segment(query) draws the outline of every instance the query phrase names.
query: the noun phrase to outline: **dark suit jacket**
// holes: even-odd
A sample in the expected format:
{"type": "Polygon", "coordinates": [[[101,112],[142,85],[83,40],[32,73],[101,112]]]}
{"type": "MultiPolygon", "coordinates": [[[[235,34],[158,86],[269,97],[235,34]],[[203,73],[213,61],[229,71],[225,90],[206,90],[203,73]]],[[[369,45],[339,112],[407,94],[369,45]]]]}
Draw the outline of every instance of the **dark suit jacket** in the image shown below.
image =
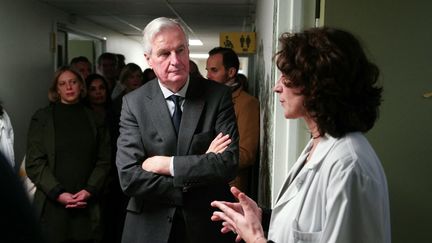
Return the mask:
{"type": "Polygon", "coordinates": [[[120,136],[118,140],[117,164],[122,190],[131,197],[128,207],[128,213],[123,234],[123,242],[167,242],[170,231],[175,210],[182,210],[185,220],[186,226],[191,242],[227,242],[227,236],[220,233],[220,222],[211,222],[210,218],[214,209],[209,205],[212,200],[233,200],[228,183],[235,177],[238,164],[238,144],[239,140],[230,89],[224,86],[208,80],[191,78],[185,99],[178,141],[164,97],[156,79],[149,82],[124,97],[120,122],[120,136]],[[174,177],[155,174],[145,171],[141,167],[143,161],[147,158],[155,155],[174,156],[174,177]],[[211,153],[205,154],[211,142],[219,132],[231,135],[232,142],[225,152],[218,154],[211,153]]]}

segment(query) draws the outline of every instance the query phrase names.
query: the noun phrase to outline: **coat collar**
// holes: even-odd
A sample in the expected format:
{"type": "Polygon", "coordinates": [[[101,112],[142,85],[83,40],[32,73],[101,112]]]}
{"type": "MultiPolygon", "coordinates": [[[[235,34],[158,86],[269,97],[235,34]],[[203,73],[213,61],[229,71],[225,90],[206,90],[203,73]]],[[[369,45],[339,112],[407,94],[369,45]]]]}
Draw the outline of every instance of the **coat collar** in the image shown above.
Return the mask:
{"type": "MultiPolygon", "coordinates": [[[[322,137],[321,137],[319,142],[311,158],[305,166],[306,168],[316,170],[318,166],[320,166],[322,162],[328,153],[332,148],[337,140],[337,139],[327,134],[326,134],[322,137]]],[[[310,149],[312,145],[313,140],[310,140],[306,148],[303,152],[302,154],[307,153],[310,149]]]]}
{"type": "Polygon", "coordinates": [[[328,153],[332,148],[337,140],[337,139],[330,136],[326,133],[320,140],[311,158],[304,166],[298,174],[297,173],[301,166],[305,161],[311,148],[313,140],[310,140],[296,162],[290,170],[288,176],[281,189],[278,195],[276,203],[275,208],[280,206],[289,201],[296,195],[305,184],[308,174],[314,173],[318,170],[328,153]],[[297,175],[294,179],[295,173],[297,175]]]}
{"type": "Polygon", "coordinates": [[[232,91],[232,95],[233,101],[238,97],[239,97],[242,91],[242,88],[240,87],[238,87],[232,91]]]}

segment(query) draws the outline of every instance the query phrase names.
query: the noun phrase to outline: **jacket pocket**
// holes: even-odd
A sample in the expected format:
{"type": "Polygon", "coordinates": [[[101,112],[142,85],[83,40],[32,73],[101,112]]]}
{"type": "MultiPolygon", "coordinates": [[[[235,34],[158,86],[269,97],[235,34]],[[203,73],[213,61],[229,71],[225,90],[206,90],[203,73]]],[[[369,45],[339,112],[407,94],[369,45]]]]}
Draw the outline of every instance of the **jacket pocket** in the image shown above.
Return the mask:
{"type": "Polygon", "coordinates": [[[292,235],[294,239],[293,243],[294,242],[299,243],[313,243],[321,241],[322,231],[320,231],[308,232],[299,230],[298,224],[297,224],[295,220],[292,225],[292,235]]]}
{"type": "Polygon", "coordinates": [[[322,232],[304,232],[293,230],[293,234],[294,242],[299,243],[313,243],[318,242],[320,241],[322,232]]]}

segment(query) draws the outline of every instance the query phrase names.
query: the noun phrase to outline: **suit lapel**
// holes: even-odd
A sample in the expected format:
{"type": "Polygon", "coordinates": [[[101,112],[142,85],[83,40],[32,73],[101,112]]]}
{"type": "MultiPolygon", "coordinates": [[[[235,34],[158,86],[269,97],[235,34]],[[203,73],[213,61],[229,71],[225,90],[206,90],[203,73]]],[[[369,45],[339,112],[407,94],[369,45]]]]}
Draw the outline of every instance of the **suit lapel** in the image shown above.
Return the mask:
{"type": "Polygon", "coordinates": [[[151,82],[151,84],[148,88],[148,92],[146,92],[145,98],[143,106],[148,107],[142,111],[143,116],[150,117],[154,126],[164,141],[166,141],[167,146],[173,149],[168,149],[174,153],[175,152],[176,142],[176,135],[169,111],[167,106],[166,101],[160,88],[157,80],[151,82]],[[146,110],[151,114],[146,114],[146,110]]]}
{"type": "Polygon", "coordinates": [[[187,92],[183,110],[182,118],[179,131],[178,140],[178,144],[177,151],[178,155],[186,155],[188,151],[199,120],[201,116],[203,109],[205,105],[205,101],[202,96],[201,87],[205,83],[198,80],[191,78],[187,92]]]}

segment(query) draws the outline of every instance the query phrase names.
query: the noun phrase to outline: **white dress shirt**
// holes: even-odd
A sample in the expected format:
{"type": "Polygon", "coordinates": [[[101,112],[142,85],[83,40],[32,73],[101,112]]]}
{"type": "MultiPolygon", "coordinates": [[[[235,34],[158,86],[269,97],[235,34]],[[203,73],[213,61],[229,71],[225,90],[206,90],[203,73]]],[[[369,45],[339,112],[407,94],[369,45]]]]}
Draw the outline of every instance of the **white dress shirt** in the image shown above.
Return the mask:
{"type": "MultiPolygon", "coordinates": [[[[180,104],[181,109],[183,112],[183,107],[187,90],[189,83],[189,76],[188,79],[184,86],[178,91],[179,92],[174,93],[162,85],[162,84],[159,79],[158,81],[159,85],[166,101],[171,117],[172,117],[174,113],[175,107],[174,101],[170,99],[167,98],[171,96],[172,95],[176,95],[182,97],[180,104]]],[[[173,164],[174,157],[171,157],[170,166],[170,172],[171,176],[174,176],[174,162],[173,164]]]]}

